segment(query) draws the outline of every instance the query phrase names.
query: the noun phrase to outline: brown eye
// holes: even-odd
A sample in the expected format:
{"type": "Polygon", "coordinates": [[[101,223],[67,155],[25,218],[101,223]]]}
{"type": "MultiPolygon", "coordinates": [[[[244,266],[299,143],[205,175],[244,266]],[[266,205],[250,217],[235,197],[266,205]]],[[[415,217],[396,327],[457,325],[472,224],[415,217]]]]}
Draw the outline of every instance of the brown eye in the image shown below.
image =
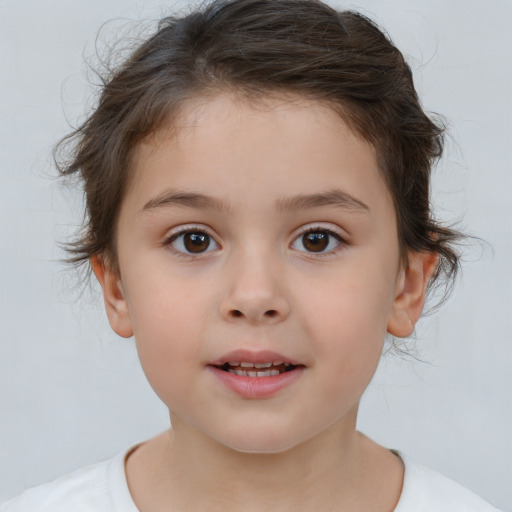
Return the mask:
{"type": "Polygon", "coordinates": [[[210,238],[207,234],[199,232],[195,232],[191,233],[187,233],[184,235],[184,239],[183,243],[188,252],[195,253],[199,253],[203,252],[207,250],[210,244],[210,238]]]}
{"type": "Polygon", "coordinates": [[[313,252],[320,252],[324,251],[327,247],[329,242],[329,236],[327,233],[319,232],[310,232],[303,235],[302,240],[303,245],[308,251],[313,252]]]}
{"type": "Polygon", "coordinates": [[[317,253],[326,253],[335,251],[344,241],[336,234],[327,230],[322,230],[312,230],[302,234],[292,243],[292,248],[302,252],[317,253]]]}
{"type": "Polygon", "coordinates": [[[170,245],[178,252],[186,254],[198,254],[205,253],[218,248],[218,245],[211,236],[204,232],[200,231],[185,231],[172,236],[170,240],[170,245]]]}

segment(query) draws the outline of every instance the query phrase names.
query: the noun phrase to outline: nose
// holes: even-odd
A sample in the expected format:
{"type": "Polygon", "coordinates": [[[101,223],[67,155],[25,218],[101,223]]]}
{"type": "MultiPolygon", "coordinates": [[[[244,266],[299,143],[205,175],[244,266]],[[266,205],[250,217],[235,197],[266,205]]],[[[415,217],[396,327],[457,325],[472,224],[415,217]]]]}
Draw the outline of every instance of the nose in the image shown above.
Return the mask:
{"type": "Polygon", "coordinates": [[[220,314],[226,320],[232,322],[246,322],[254,325],[265,324],[269,325],[279,323],[285,320],[290,314],[290,304],[283,291],[283,277],[278,268],[266,259],[253,257],[231,262],[227,271],[228,276],[226,280],[227,285],[225,294],[220,300],[220,314]]]}

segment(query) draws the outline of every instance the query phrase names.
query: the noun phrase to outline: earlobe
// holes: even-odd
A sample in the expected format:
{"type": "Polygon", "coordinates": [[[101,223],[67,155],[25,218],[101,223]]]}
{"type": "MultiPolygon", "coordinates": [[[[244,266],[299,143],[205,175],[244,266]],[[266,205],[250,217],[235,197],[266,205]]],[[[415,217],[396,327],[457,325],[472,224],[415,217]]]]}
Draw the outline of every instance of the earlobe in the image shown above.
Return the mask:
{"type": "Polygon", "coordinates": [[[420,317],[422,312],[425,300],[427,286],[436,268],[438,260],[438,254],[426,252],[410,252],[408,255],[408,263],[407,268],[403,269],[397,281],[397,287],[387,327],[388,332],[394,336],[399,337],[406,337],[411,335],[414,330],[414,326],[420,317]]]}
{"type": "Polygon", "coordinates": [[[106,312],[112,329],[119,335],[125,338],[133,336],[133,331],[127,303],[119,273],[113,269],[105,261],[101,256],[92,256],[91,261],[92,269],[102,288],[106,312]]]}

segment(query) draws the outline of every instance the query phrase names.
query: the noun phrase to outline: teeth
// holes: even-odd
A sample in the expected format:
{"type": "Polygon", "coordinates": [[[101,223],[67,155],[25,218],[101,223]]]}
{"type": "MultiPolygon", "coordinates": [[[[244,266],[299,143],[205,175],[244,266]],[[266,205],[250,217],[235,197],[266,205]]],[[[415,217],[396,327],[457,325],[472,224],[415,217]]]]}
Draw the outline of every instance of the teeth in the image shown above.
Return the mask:
{"type": "Polygon", "coordinates": [[[256,363],[254,366],[257,368],[268,368],[272,366],[272,363],[270,362],[266,363],[256,363]]]}
{"type": "Polygon", "coordinates": [[[287,367],[292,364],[288,362],[278,361],[273,362],[258,363],[246,362],[228,362],[227,364],[232,367],[237,367],[239,366],[243,368],[254,368],[254,367],[259,369],[264,368],[269,368],[272,366],[279,366],[283,365],[287,367]]]}
{"type": "Polygon", "coordinates": [[[274,376],[287,371],[293,368],[292,363],[288,362],[279,361],[260,363],[246,362],[248,361],[242,362],[231,361],[226,363],[222,366],[223,370],[240,376],[253,377],[253,378],[274,376]]]}
{"type": "Polygon", "coordinates": [[[262,377],[266,377],[279,375],[281,373],[278,369],[259,371],[253,371],[245,370],[237,369],[239,370],[229,369],[228,372],[235,374],[239,376],[243,376],[255,378],[262,377]]]}

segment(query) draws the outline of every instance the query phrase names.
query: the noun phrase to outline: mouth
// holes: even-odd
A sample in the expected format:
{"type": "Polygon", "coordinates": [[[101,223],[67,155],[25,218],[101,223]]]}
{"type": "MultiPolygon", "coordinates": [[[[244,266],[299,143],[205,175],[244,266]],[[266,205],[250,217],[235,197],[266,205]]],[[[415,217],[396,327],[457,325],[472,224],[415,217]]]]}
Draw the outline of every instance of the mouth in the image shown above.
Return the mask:
{"type": "Polygon", "coordinates": [[[241,376],[255,378],[270,377],[279,375],[296,369],[299,365],[292,364],[291,362],[277,361],[271,361],[260,363],[237,361],[231,361],[218,365],[213,365],[217,368],[225,372],[241,376]]]}
{"type": "Polygon", "coordinates": [[[302,379],[306,365],[285,355],[269,350],[262,350],[254,351],[243,349],[238,349],[225,354],[218,359],[211,362],[207,365],[215,378],[227,389],[244,399],[265,399],[270,398],[293,386],[302,379]]]}

